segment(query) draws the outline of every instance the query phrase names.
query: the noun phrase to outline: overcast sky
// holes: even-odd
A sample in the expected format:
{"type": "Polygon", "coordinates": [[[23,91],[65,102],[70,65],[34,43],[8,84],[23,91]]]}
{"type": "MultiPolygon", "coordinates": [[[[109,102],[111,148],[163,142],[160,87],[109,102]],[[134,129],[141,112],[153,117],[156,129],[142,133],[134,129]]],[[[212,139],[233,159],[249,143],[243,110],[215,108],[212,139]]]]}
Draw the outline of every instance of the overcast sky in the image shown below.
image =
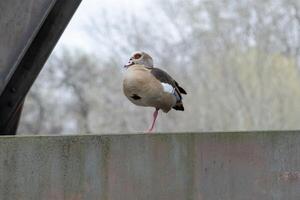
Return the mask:
{"type": "Polygon", "coordinates": [[[59,51],[63,47],[74,48],[72,47],[80,48],[87,51],[92,51],[95,47],[93,43],[89,39],[89,35],[84,29],[84,27],[87,23],[90,18],[97,18],[99,12],[104,9],[113,12],[119,12],[125,9],[129,12],[137,12],[143,10],[146,4],[147,0],[83,0],[63,34],[58,43],[54,51],[59,51]]]}

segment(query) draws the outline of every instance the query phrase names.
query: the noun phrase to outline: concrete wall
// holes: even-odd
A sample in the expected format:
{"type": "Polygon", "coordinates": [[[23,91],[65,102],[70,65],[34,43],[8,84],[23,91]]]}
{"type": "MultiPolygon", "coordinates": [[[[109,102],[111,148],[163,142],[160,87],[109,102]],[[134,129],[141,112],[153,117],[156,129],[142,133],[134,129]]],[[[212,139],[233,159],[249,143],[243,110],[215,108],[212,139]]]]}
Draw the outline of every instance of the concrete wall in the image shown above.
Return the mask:
{"type": "Polygon", "coordinates": [[[80,199],[94,200],[92,199],[135,200],[151,199],[160,200],[183,200],[187,199],[202,200],[234,200],[267,199],[278,200],[300,199],[300,134],[296,132],[262,132],[260,133],[237,133],[167,134],[88,136],[62,136],[4,137],[0,138],[0,199],[28,199],[32,200],[63,199],[75,200],[80,199]]]}

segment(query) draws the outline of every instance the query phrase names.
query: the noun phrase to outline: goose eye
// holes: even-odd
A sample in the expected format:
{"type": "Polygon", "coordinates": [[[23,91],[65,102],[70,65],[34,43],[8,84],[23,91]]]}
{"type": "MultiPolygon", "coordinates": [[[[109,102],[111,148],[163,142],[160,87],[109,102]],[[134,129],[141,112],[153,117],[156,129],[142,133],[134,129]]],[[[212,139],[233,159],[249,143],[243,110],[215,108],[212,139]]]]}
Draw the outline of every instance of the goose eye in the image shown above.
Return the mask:
{"type": "Polygon", "coordinates": [[[142,55],[138,53],[133,56],[134,59],[138,59],[142,57],[142,55]]]}

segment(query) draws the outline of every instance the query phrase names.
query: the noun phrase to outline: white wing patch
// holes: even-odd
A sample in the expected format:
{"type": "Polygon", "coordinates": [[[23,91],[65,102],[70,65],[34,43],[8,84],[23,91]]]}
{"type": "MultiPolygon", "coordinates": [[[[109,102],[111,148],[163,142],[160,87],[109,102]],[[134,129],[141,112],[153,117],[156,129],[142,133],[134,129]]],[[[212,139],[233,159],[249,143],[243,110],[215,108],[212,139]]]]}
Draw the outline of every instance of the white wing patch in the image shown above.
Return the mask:
{"type": "Polygon", "coordinates": [[[174,94],[175,87],[174,89],[173,86],[167,83],[161,83],[163,87],[164,92],[165,92],[169,93],[174,94]]]}

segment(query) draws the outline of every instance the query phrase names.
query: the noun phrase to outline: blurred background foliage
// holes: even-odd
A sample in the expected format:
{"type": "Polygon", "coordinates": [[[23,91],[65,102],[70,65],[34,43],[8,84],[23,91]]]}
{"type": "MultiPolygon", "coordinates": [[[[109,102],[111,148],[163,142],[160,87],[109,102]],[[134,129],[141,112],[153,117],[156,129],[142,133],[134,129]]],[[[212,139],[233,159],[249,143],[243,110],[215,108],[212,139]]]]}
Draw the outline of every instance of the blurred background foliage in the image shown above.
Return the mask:
{"type": "Polygon", "coordinates": [[[123,65],[133,51],[143,50],[152,55],[156,66],[166,70],[187,90],[188,95],[184,97],[185,112],[172,111],[167,114],[160,113],[156,131],[161,132],[190,131],[266,130],[273,129],[300,129],[300,2],[296,0],[261,0],[248,1],[224,0],[220,1],[192,0],[156,0],[148,2],[146,10],[139,12],[129,12],[124,9],[121,13],[107,8],[99,9],[98,16],[92,17],[83,27],[89,36],[89,42],[97,46],[96,52],[87,52],[79,48],[75,49],[66,47],[59,51],[54,51],[27,97],[18,133],[23,134],[114,133],[139,132],[147,129],[152,116],[153,108],[138,107],[130,103],[123,94],[122,85],[123,65]]]}

